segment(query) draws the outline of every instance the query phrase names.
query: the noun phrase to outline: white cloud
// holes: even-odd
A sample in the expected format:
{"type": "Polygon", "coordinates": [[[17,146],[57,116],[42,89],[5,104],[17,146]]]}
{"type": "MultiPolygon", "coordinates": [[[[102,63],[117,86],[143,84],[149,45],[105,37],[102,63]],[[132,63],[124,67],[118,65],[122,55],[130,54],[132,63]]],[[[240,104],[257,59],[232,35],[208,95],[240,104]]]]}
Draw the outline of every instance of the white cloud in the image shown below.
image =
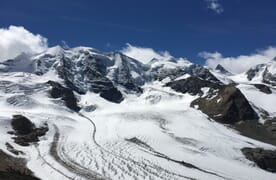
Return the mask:
{"type": "Polygon", "coordinates": [[[220,64],[224,67],[231,72],[236,73],[241,73],[246,71],[253,66],[259,64],[268,62],[276,56],[276,47],[270,47],[264,50],[260,50],[253,54],[249,55],[241,55],[237,57],[223,57],[222,53],[217,52],[213,53],[207,52],[203,52],[199,53],[199,56],[205,59],[207,59],[206,60],[205,64],[209,67],[214,68],[219,64],[220,64]]]}
{"type": "Polygon", "coordinates": [[[23,27],[19,26],[10,26],[7,28],[0,28],[0,61],[3,61],[10,58],[14,58],[15,57],[23,52],[28,53],[38,53],[43,51],[48,48],[47,47],[47,39],[38,34],[35,35],[27,30],[23,27]]]}
{"type": "Polygon", "coordinates": [[[205,1],[207,4],[207,8],[213,10],[215,13],[220,14],[224,11],[223,7],[222,6],[219,2],[219,0],[205,0],[205,1]]]}
{"type": "Polygon", "coordinates": [[[145,64],[149,62],[154,58],[163,60],[167,60],[171,58],[173,58],[172,57],[168,51],[163,51],[157,52],[151,48],[142,47],[134,46],[130,45],[132,44],[127,44],[127,47],[124,48],[120,51],[124,54],[130,57],[140,61],[145,64]]]}

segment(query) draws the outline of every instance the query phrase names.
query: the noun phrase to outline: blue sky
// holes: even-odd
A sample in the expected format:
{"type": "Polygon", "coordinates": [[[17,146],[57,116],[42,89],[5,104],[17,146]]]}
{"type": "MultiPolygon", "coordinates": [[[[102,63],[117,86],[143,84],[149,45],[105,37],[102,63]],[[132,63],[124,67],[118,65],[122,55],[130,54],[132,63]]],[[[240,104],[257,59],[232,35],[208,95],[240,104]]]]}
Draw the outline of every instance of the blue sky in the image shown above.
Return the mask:
{"type": "Polygon", "coordinates": [[[150,47],[158,51],[168,51],[173,55],[177,57],[186,57],[195,62],[203,64],[203,60],[197,54],[202,51],[211,52],[219,52],[226,56],[237,56],[243,54],[249,54],[254,52],[258,49],[264,49],[269,46],[276,46],[276,0],[115,0],[49,0],[45,1],[39,0],[0,0],[0,28],[7,27],[11,25],[23,26],[31,32],[40,34],[48,39],[49,46],[60,44],[63,40],[71,47],[82,45],[94,47],[104,51],[119,50],[126,46],[126,42],[136,46],[146,47],[150,47]],[[213,6],[212,2],[219,6],[213,6]]]}

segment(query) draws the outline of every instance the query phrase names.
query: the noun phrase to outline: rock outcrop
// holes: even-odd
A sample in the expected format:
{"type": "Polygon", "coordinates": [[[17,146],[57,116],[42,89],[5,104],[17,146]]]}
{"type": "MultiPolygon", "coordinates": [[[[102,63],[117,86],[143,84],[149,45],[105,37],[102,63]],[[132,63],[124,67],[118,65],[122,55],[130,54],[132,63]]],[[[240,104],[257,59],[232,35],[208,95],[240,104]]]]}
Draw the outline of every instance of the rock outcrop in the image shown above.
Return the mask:
{"type": "Polygon", "coordinates": [[[263,84],[254,84],[254,86],[262,92],[268,94],[272,94],[272,93],[271,89],[267,86],[263,84]]]}
{"type": "Polygon", "coordinates": [[[265,150],[261,148],[244,148],[241,150],[242,152],[248,160],[253,161],[259,167],[267,171],[274,172],[276,172],[276,151],[270,150],[265,150]]]}
{"type": "Polygon", "coordinates": [[[232,73],[231,73],[224,68],[221,64],[218,64],[215,69],[217,71],[218,71],[223,74],[228,75],[232,75],[232,73]]]}
{"type": "Polygon", "coordinates": [[[51,86],[50,94],[52,98],[61,98],[64,102],[66,106],[70,109],[74,111],[79,111],[80,109],[80,108],[77,104],[77,100],[72,90],[68,88],[64,87],[60,84],[56,82],[52,81],[48,81],[47,83],[51,86]]]}
{"type": "Polygon", "coordinates": [[[247,77],[248,81],[249,79],[250,81],[261,73],[265,67],[265,64],[261,64],[257,65],[255,67],[251,68],[246,72],[247,77]]]}
{"type": "Polygon", "coordinates": [[[4,152],[0,149],[0,179],[3,180],[39,180],[38,178],[34,177],[32,172],[26,167],[26,160],[22,158],[16,158],[9,155],[4,152]]]}
{"type": "Polygon", "coordinates": [[[276,74],[271,73],[268,69],[267,66],[263,74],[263,82],[267,84],[269,84],[273,86],[276,86],[276,74]]]}
{"type": "Polygon", "coordinates": [[[258,119],[257,115],[245,97],[238,88],[237,88],[233,85],[222,85],[216,93],[215,91],[211,93],[204,97],[201,97],[195,100],[191,103],[191,106],[197,108],[210,117],[215,120],[219,122],[229,124],[233,124],[240,121],[252,120],[256,120],[258,119]]]}
{"type": "Polygon", "coordinates": [[[221,85],[220,84],[205,80],[201,79],[197,77],[191,76],[192,77],[188,77],[188,78],[175,81],[170,82],[165,85],[166,86],[170,87],[174,90],[178,92],[184,93],[188,93],[192,95],[198,95],[196,94],[203,95],[202,87],[203,88],[207,87],[213,89],[217,89],[221,87],[221,85]]]}
{"type": "Polygon", "coordinates": [[[13,138],[15,142],[16,143],[23,146],[27,146],[31,144],[29,143],[34,143],[39,141],[39,137],[43,136],[47,133],[48,129],[48,125],[46,124],[44,124],[44,126],[37,128],[29,119],[24,116],[20,115],[14,115],[11,121],[12,128],[14,129],[14,132],[9,132],[10,134],[14,134],[15,136],[13,138]]]}
{"type": "Polygon", "coordinates": [[[14,129],[16,134],[23,135],[29,134],[30,133],[34,130],[35,126],[29,119],[21,115],[14,115],[11,121],[11,124],[13,128],[14,129]]]}

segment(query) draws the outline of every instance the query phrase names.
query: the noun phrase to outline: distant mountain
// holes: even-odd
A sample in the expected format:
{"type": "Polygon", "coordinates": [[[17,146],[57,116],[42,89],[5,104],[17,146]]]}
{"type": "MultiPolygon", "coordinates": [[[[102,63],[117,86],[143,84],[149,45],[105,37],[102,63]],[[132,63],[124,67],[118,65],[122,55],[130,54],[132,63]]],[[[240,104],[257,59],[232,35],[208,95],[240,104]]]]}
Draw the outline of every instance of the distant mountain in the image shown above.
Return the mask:
{"type": "Polygon", "coordinates": [[[261,64],[257,65],[254,67],[250,69],[246,72],[247,76],[247,79],[251,81],[260,81],[264,83],[273,85],[274,87],[276,84],[276,61],[274,60],[271,61],[265,64],[261,64]]]}
{"type": "Polygon", "coordinates": [[[77,179],[83,180],[100,179],[162,179],[166,180],[177,179],[259,179],[274,180],[276,169],[276,70],[275,59],[265,64],[260,64],[240,74],[232,74],[219,64],[214,70],[195,64],[183,58],[153,59],[148,63],[144,64],[119,52],[104,52],[88,47],[64,48],[56,46],[36,55],[24,54],[0,63],[0,131],[2,143],[0,145],[0,179],[21,179],[34,180],[39,178],[44,180],[77,179]]]}
{"type": "Polygon", "coordinates": [[[218,64],[215,69],[217,71],[223,74],[230,75],[232,75],[232,73],[231,73],[225,69],[222,65],[218,64]]]}

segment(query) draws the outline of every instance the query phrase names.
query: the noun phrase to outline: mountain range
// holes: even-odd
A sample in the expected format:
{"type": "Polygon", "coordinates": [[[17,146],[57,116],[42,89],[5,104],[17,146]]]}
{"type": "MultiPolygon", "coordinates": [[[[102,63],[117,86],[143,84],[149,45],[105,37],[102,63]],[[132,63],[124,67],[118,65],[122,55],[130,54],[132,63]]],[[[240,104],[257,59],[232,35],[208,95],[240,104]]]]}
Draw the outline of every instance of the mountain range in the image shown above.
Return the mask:
{"type": "Polygon", "coordinates": [[[220,64],[214,69],[193,63],[184,58],[154,59],[145,64],[120,52],[104,52],[88,47],[64,48],[56,46],[38,54],[22,54],[13,59],[9,59],[0,63],[0,131],[1,135],[0,154],[0,179],[15,180],[52,180],[129,179],[184,179],[257,180],[261,179],[272,180],[276,178],[276,57],[267,63],[254,66],[242,73],[237,74],[230,72],[220,64]]]}

